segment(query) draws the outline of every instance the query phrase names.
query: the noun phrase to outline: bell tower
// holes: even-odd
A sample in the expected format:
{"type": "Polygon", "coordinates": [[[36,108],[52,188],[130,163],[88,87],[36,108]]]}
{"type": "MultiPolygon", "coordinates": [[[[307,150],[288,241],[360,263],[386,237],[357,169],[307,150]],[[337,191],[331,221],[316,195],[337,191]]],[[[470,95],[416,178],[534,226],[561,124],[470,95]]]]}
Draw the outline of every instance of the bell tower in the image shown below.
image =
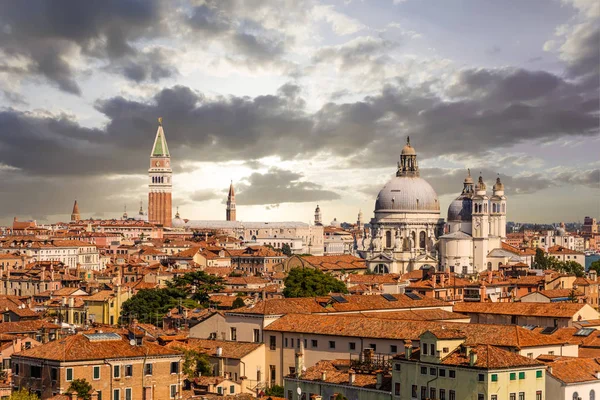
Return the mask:
{"type": "Polygon", "coordinates": [[[502,239],[506,239],[506,197],[504,194],[504,185],[501,181],[499,175],[493,187],[493,195],[491,198],[491,215],[490,220],[491,230],[490,234],[498,237],[502,239]]]}
{"type": "Polygon", "coordinates": [[[226,220],[229,221],[236,221],[236,207],[235,196],[233,184],[231,181],[228,197],[227,199],[226,216],[226,220]]]}
{"type": "Polygon", "coordinates": [[[170,156],[162,123],[162,118],[158,118],[158,128],[152,151],[150,157],[150,167],[148,171],[150,180],[149,187],[148,216],[149,223],[161,224],[166,227],[170,227],[172,222],[172,170],[170,164],[170,156]]]}

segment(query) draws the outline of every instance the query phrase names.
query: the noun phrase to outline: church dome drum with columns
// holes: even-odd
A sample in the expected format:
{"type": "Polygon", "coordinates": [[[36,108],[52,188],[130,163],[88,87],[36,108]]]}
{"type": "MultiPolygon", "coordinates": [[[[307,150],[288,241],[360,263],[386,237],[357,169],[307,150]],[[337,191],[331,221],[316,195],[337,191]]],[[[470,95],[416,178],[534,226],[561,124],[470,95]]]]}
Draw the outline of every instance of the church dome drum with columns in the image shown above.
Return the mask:
{"type": "Polygon", "coordinates": [[[371,271],[378,273],[400,273],[437,265],[437,237],[442,233],[443,221],[440,217],[440,208],[437,194],[430,184],[420,176],[416,150],[408,140],[402,151],[395,176],[379,191],[375,204],[374,216],[370,224],[371,228],[363,236],[362,250],[371,271]]]}

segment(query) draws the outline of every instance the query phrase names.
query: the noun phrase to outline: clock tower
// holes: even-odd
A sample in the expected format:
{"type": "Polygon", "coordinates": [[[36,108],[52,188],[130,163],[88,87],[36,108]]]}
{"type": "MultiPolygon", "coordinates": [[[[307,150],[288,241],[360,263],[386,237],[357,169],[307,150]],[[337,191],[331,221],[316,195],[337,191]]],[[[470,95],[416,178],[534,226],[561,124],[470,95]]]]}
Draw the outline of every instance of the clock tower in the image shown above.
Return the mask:
{"type": "Polygon", "coordinates": [[[170,156],[162,124],[162,117],[157,120],[159,124],[150,158],[149,179],[148,221],[152,223],[161,224],[166,227],[170,227],[172,220],[172,171],[170,163],[170,156]]]}

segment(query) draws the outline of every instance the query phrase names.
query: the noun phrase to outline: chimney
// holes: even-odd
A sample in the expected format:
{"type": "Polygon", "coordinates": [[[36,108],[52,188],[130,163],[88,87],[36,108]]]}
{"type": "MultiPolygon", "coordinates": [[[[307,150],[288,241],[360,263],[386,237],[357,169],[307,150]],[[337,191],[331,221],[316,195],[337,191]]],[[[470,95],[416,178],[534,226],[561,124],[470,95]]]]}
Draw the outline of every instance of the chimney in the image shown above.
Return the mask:
{"type": "Polygon", "coordinates": [[[412,355],[412,341],[410,340],[405,340],[404,343],[405,353],[405,357],[406,359],[410,359],[412,355]]]}
{"type": "Polygon", "coordinates": [[[326,381],[327,375],[326,371],[322,371],[321,374],[321,379],[322,381],[326,381]]]}
{"type": "Polygon", "coordinates": [[[72,308],[74,307],[74,299],[73,297],[69,297],[68,299],[69,307],[72,308]]]}
{"type": "Polygon", "coordinates": [[[349,385],[354,385],[355,381],[356,375],[355,371],[353,369],[349,369],[349,385]]]}
{"type": "Polygon", "coordinates": [[[379,370],[377,370],[376,373],[376,388],[377,390],[381,389],[383,381],[383,371],[379,370]]]}
{"type": "Polygon", "coordinates": [[[300,378],[302,374],[304,366],[303,357],[303,352],[299,352],[295,353],[295,374],[297,378],[300,378]]]}
{"type": "Polygon", "coordinates": [[[469,362],[470,366],[474,366],[476,364],[477,360],[477,353],[476,349],[472,349],[469,354],[469,362]]]}
{"type": "Polygon", "coordinates": [[[548,373],[551,374],[552,374],[553,368],[552,370],[552,366],[548,366],[547,369],[548,373]]]}
{"type": "Polygon", "coordinates": [[[596,378],[600,380],[600,371],[596,371],[596,375],[595,373],[596,378]]]}
{"type": "Polygon", "coordinates": [[[69,392],[70,398],[72,400],[78,400],[78,393],[76,392],[71,392],[70,394],[69,392]]]}

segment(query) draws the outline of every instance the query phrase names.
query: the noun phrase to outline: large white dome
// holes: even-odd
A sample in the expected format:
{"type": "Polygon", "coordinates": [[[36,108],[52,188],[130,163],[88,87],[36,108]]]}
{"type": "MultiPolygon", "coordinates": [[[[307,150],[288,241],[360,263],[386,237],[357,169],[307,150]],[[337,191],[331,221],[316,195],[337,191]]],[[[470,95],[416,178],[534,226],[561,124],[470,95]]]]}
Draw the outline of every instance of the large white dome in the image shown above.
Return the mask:
{"type": "Polygon", "coordinates": [[[375,211],[384,211],[435,212],[439,213],[440,209],[438,197],[435,191],[427,181],[417,176],[395,176],[380,190],[375,205],[375,211]]]}

